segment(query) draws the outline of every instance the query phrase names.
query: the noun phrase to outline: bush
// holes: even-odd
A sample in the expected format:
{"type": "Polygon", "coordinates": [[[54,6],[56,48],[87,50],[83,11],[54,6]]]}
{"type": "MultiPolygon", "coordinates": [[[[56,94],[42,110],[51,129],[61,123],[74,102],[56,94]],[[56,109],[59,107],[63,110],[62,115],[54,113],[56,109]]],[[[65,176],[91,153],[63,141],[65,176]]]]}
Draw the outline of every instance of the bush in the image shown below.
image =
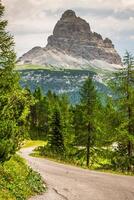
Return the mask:
{"type": "Polygon", "coordinates": [[[43,192],[45,190],[43,181],[38,173],[33,171],[28,165],[27,167],[25,160],[17,155],[16,155],[7,162],[5,162],[3,166],[1,164],[0,167],[0,199],[5,200],[25,200],[29,197],[36,194],[43,192]]]}

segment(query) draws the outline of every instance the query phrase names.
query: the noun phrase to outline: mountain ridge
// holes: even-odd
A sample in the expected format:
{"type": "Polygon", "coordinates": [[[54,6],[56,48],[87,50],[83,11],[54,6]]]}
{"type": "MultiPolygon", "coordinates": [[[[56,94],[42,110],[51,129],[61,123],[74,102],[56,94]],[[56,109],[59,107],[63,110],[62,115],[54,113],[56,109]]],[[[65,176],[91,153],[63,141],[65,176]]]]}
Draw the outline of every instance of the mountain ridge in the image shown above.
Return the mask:
{"type": "Polygon", "coordinates": [[[92,32],[89,24],[85,20],[81,18],[76,16],[75,12],[71,10],[66,10],[62,15],[62,16],[55,26],[52,35],[48,37],[48,42],[46,47],[37,47],[39,46],[33,48],[29,51],[19,58],[18,63],[19,65],[24,64],[34,64],[46,66],[53,66],[67,68],[82,68],[86,69],[92,65],[92,62],[96,60],[104,61],[108,64],[114,65],[118,68],[121,64],[121,59],[114,47],[111,40],[107,38],[103,40],[102,36],[96,32],[92,32]]]}

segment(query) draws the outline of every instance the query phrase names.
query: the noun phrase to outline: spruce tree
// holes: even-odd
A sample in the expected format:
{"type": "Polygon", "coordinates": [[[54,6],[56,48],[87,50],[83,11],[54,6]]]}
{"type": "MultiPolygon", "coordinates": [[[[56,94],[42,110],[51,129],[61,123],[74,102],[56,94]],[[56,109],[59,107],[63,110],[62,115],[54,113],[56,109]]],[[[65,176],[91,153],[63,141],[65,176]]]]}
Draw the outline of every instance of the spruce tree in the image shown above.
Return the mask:
{"type": "Polygon", "coordinates": [[[67,95],[64,94],[60,96],[58,102],[60,108],[62,123],[62,128],[63,126],[62,130],[64,131],[62,131],[64,136],[64,143],[67,148],[69,146],[72,141],[72,134],[71,119],[71,113],[69,101],[67,95]]]}
{"type": "Polygon", "coordinates": [[[77,122],[76,127],[78,124],[78,129],[76,128],[78,131],[78,133],[76,133],[76,137],[79,144],[79,146],[81,142],[81,146],[84,145],[86,145],[86,163],[88,167],[89,165],[91,154],[91,148],[94,144],[95,134],[95,117],[96,113],[95,112],[95,108],[96,104],[97,96],[94,84],[92,78],[88,77],[88,79],[87,79],[82,87],[80,92],[81,98],[80,106],[77,106],[76,113],[77,114],[76,119],[77,122]]]}
{"type": "Polygon", "coordinates": [[[118,145],[117,152],[118,152],[117,157],[119,156],[121,158],[117,158],[117,164],[118,166],[118,162],[122,163],[122,166],[119,166],[123,169],[128,169],[128,171],[132,170],[132,166],[134,165],[134,118],[134,59],[132,55],[129,53],[127,51],[124,57],[124,68],[117,73],[116,74],[114,79],[113,80],[113,87],[115,94],[116,97],[114,101],[115,101],[115,106],[119,114],[118,120],[119,124],[116,129],[117,133],[117,141],[118,145]]]}
{"type": "Polygon", "coordinates": [[[49,127],[51,115],[50,110],[50,104],[49,100],[47,96],[43,96],[40,88],[37,88],[34,93],[33,95],[35,100],[35,104],[32,106],[31,107],[30,117],[31,127],[30,135],[32,139],[46,139],[47,135],[49,131],[49,127]]]}
{"type": "Polygon", "coordinates": [[[49,138],[49,142],[48,142],[52,152],[55,154],[55,153],[58,154],[63,154],[64,152],[64,140],[62,131],[62,127],[61,116],[59,108],[55,108],[53,112],[51,126],[51,130],[49,138]]]}
{"type": "Polygon", "coordinates": [[[26,124],[26,119],[29,112],[29,104],[31,100],[27,100],[28,96],[27,92],[24,89],[23,92],[19,86],[18,75],[15,71],[14,72],[16,56],[14,50],[14,44],[13,37],[6,31],[7,21],[3,19],[4,9],[4,8],[1,2],[0,3],[0,162],[4,162],[4,161],[9,159],[19,148],[24,137],[25,130],[26,124]]]}
{"type": "Polygon", "coordinates": [[[15,67],[16,55],[14,51],[14,41],[12,36],[6,31],[7,21],[5,20],[3,20],[4,10],[4,8],[1,2],[0,4],[0,93],[3,94],[7,93],[8,92],[12,92],[14,88],[15,89],[18,79],[17,75],[13,70],[15,67]]]}

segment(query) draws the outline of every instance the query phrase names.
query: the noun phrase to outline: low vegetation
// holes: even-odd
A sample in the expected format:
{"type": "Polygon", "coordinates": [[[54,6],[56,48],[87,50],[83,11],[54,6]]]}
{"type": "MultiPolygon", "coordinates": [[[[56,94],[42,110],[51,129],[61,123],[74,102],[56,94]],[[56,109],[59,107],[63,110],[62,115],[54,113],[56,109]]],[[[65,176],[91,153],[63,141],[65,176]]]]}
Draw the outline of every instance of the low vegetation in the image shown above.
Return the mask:
{"type": "Polygon", "coordinates": [[[25,140],[23,143],[22,148],[34,147],[39,146],[43,146],[47,144],[47,142],[42,140],[25,140]]]}
{"type": "Polygon", "coordinates": [[[27,165],[24,159],[17,155],[14,155],[10,160],[6,162],[2,165],[0,165],[0,199],[3,200],[25,200],[29,198],[27,197],[41,193],[46,190],[45,189],[44,184],[39,174],[35,172],[29,167],[27,165]]]}
{"type": "Polygon", "coordinates": [[[21,88],[19,84],[19,74],[16,72],[14,70],[16,63],[16,56],[14,52],[14,43],[13,39],[10,34],[6,31],[7,21],[3,19],[4,7],[0,1],[0,200],[24,200],[31,196],[42,192],[45,190],[43,181],[41,179],[40,175],[27,166],[26,162],[15,153],[20,149],[23,140],[28,137],[28,133],[29,125],[27,118],[30,112],[30,106],[33,105],[34,101],[28,90],[21,88]]]}
{"type": "Polygon", "coordinates": [[[44,159],[48,159],[53,161],[56,162],[73,166],[76,166],[84,169],[88,169],[97,171],[102,172],[115,174],[122,175],[134,176],[134,173],[130,171],[123,171],[119,169],[120,170],[116,169],[116,170],[111,166],[110,168],[110,160],[103,157],[102,159],[100,156],[96,157],[96,158],[89,167],[86,166],[86,162],[82,155],[80,155],[82,156],[77,158],[77,157],[73,155],[74,156],[63,156],[51,154],[45,150],[46,149],[41,146],[37,146],[39,147],[36,147],[30,155],[30,156],[44,159]]]}
{"type": "Polygon", "coordinates": [[[15,68],[15,70],[24,70],[37,69],[46,69],[51,70],[51,67],[44,66],[38,65],[26,64],[24,65],[17,65],[15,68]]]}

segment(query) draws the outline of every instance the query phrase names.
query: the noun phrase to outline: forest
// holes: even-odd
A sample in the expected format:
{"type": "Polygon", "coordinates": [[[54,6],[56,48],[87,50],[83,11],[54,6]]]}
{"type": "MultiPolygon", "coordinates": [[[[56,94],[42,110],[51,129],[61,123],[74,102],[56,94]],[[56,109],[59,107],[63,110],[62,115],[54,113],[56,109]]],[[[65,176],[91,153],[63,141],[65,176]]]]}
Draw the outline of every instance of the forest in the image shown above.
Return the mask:
{"type": "Polygon", "coordinates": [[[0,163],[2,164],[9,160],[21,147],[24,140],[29,138],[34,139],[40,139],[48,142],[46,146],[36,149],[40,155],[63,161],[92,169],[101,169],[134,173],[134,59],[132,54],[126,51],[123,61],[124,67],[113,75],[113,77],[109,82],[107,87],[112,91],[112,95],[107,95],[106,101],[102,103],[100,94],[96,90],[92,76],[87,78],[80,90],[80,102],[73,106],[69,101],[67,95],[57,95],[49,90],[46,95],[43,95],[41,89],[37,87],[33,93],[28,87],[24,88],[20,86],[20,74],[14,70],[16,65],[16,55],[14,49],[14,38],[6,31],[7,21],[3,20],[4,7],[0,4],[0,163]]]}
{"type": "Polygon", "coordinates": [[[57,159],[82,166],[86,166],[92,169],[97,169],[114,170],[128,172],[133,171],[134,162],[133,151],[133,111],[134,113],[133,104],[134,97],[133,78],[133,57],[127,51],[124,60],[125,67],[114,75],[108,86],[110,90],[112,90],[112,96],[107,96],[106,102],[102,102],[100,94],[95,89],[93,78],[89,77],[85,82],[80,91],[80,103],[75,105],[70,104],[67,96],[63,95],[59,96],[49,91],[47,95],[43,96],[40,88],[37,88],[33,94],[29,92],[29,93],[34,100],[34,104],[30,108],[30,112],[28,117],[30,138],[35,139],[41,139],[47,141],[47,145],[36,149],[40,155],[57,159]]]}

